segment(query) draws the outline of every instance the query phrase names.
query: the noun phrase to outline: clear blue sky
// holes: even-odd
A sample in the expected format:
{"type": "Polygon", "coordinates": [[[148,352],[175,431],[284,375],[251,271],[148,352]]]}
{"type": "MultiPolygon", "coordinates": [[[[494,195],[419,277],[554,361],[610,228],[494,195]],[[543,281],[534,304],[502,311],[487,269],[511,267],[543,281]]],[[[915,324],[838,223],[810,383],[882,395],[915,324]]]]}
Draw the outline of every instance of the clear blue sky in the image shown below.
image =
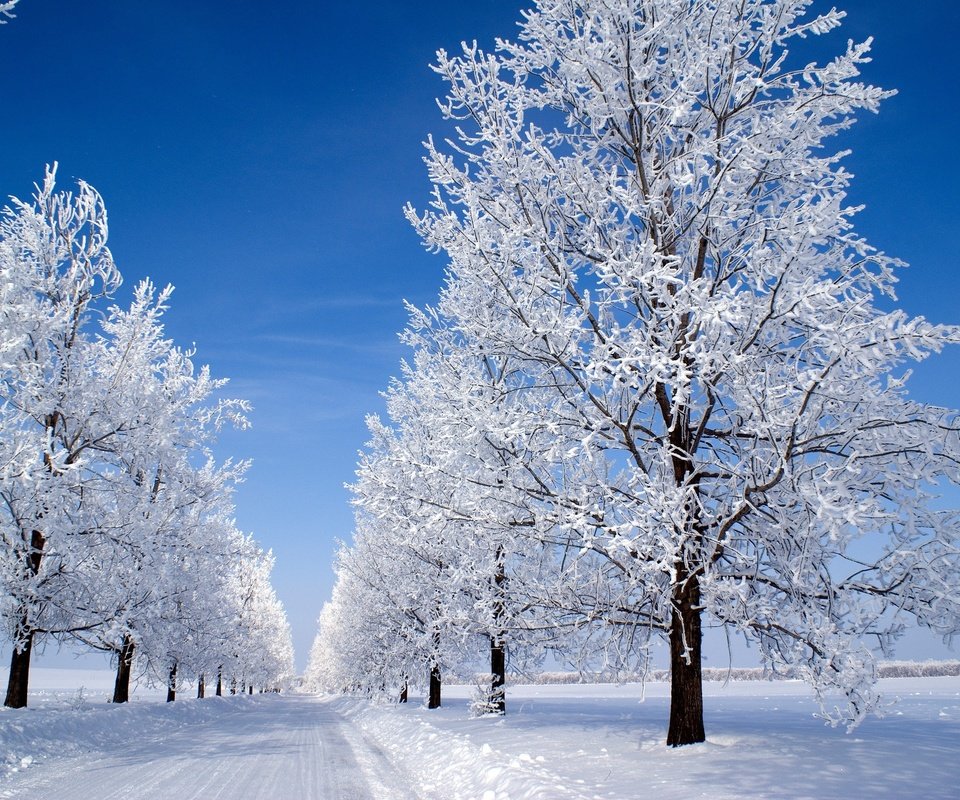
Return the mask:
{"type": "MultiPolygon", "coordinates": [[[[255,405],[253,430],[224,437],[220,454],[254,458],[254,467],[238,495],[238,524],[277,554],[274,583],[289,612],[300,666],[305,662],[320,605],[330,593],[335,539],[351,535],[351,512],[343,483],[352,480],[356,454],[365,441],[364,414],[381,410],[379,395],[404,354],[395,337],[406,321],[402,299],[424,304],[434,299],[442,278],[443,258],[427,254],[401,215],[403,202],[424,206],[429,189],[421,159],[423,138],[442,126],[433,100],[444,88],[428,67],[437,48],[455,49],[464,38],[490,47],[495,35],[513,36],[523,2],[507,0],[426,0],[364,3],[203,1],[21,0],[15,20],[0,28],[2,107],[0,195],[28,196],[45,163],[59,160],[61,185],[82,177],[102,192],[110,215],[112,249],[130,288],[143,276],[177,286],[166,327],[178,344],[197,343],[199,358],[255,405]]],[[[875,35],[874,61],[864,75],[870,82],[900,90],[877,117],[866,118],[849,137],[855,201],[868,204],[857,225],[872,243],[914,265],[901,276],[901,306],[938,322],[960,322],[957,242],[960,237],[960,193],[955,172],[960,99],[955,53],[960,39],[960,13],[952,0],[836,0],[850,15],[827,55],[851,39],[875,35]]],[[[913,391],[922,399],[960,408],[959,352],[919,369],[913,391]]],[[[919,640],[901,655],[928,655],[919,640]]]]}

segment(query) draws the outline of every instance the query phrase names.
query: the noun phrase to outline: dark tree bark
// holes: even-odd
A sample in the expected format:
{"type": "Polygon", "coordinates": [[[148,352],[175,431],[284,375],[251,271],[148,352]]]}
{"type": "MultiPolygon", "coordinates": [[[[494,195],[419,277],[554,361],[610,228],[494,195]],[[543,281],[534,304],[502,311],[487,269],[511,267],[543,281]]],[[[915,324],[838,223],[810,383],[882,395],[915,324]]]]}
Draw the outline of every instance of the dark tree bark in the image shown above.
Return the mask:
{"type": "Polygon", "coordinates": [[[674,597],[670,634],[671,674],[671,693],[670,716],[667,744],[674,747],[703,742],[705,738],[703,715],[702,670],[702,634],[699,585],[696,577],[678,573],[674,597]]]}
{"type": "Polygon", "coordinates": [[[113,697],[112,703],[125,703],[129,701],[129,689],[134,651],[135,646],[131,636],[125,635],[119,652],[113,697]]]}
{"type": "Polygon", "coordinates": [[[205,677],[203,673],[201,673],[198,678],[197,693],[197,698],[201,699],[205,697],[205,677]]]}
{"type": "Polygon", "coordinates": [[[12,653],[5,702],[5,706],[11,708],[23,708],[27,706],[27,701],[30,663],[33,635],[33,631],[29,630],[19,648],[15,646],[12,653]]]}
{"type": "MultiPolygon", "coordinates": [[[[15,645],[12,652],[5,703],[6,708],[23,708],[27,706],[30,664],[33,641],[35,630],[30,620],[28,609],[22,605],[16,631],[16,640],[20,641],[19,647],[15,645]]],[[[45,539],[41,531],[35,530],[31,533],[30,551],[26,558],[27,567],[34,576],[38,574],[42,560],[45,539]]]]}
{"type": "Polygon", "coordinates": [[[497,569],[494,579],[495,600],[494,605],[494,619],[497,629],[490,639],[490,662],[491,682],[489,702],[490,712],[496,714],[505,714],[506,709],[505,698],[505,637],[502,627],[505,615],[505,609],[503,597],[504,584],[506,580],[505,569],[502,556],[502,550],[498,548],[497,557],[497,569]]]}
{"type": "Polygon", "coordinates": [[[253,695],[254,691],[254,688],[252,683],[248,688],[248,693],[249,695],[253,695]]]}
{"type": "Polygon", "coordinates": [[[406,679],[405,679],[402,684],[399,696],[399,703],[408,703],[408,683],[406,679]]]}
{"type": "Polygon", "coordinates": [[[497,637],[491,637],[490,655],[491,667],[491,687],[489,703],[491,712],[497,714],[505,714],[506,707],[505,700],[505,651],[503,640],[497,637]]]}
{"type": "Polygon", "coordinates": [[[441,672],[438,664],[432,664],[430,669],[429,680],[428,703],[428,708],[433,709],[441,707],[441,672]]]}
{"type": "MultiPolygon", "coordinates": [[[[435,628],[432,635],[434,657],[429,664],[430,668],[428,690],[428,709],[433,709],[441,707],[441,688],[442,684],[439,657],[441,650],[441,638],[439,629],[435,628]]],[[[438,615],[439,617],[439,603],[437,603],[438,615]]]]}
{"type": "Polygon", "coordinates": [[[177,663],[175,661],[170,670],[168,677],[168,685],[166,702],[171,702],[175,701],[176,697],[177,667],[177,663]]]}
{"type": "Polygon", "coordinates": [[[222,696],[223,692],[222,667],[218,669],[217,674],[217,678],[215,694],[217,697],[222,696]]]}
{"type": "MultiPolygon", "coordinates": [[[[686,524],[677,531],[683,545],[674,566],[672,589],[672,609],[669,635],[671,666],[671,700],[667,744],[676,747],[705,741],[702,683],[702,613],[698,569],[704,556],[705,534],[699,519],[699,504],[692,499],[688,504],[686,524]]],[[[699,493],[699,486],[693,455],[696,449],[689,407],[682,405],[671,412],[670,391],[660,383],[656,390],[673,455],[671,457],[676,486],[699,493]]],[[[707,246],[706,240],[702,237],[696,273],[701,275],[707,246]]],[[[681,320],[681,330],[686,337],[692,323],[688,312],[681,320]]],[[[688,353],[684,353],[684,362],[692,368],[692,361],[688,353]]]]}

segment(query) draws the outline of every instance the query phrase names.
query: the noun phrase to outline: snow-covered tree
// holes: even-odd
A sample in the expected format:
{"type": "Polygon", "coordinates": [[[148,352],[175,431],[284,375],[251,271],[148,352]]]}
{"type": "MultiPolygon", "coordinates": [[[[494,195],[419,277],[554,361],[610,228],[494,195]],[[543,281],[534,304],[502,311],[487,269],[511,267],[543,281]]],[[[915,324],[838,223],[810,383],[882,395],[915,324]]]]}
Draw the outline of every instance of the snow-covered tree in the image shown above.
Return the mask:
{"type": "MultiPolygon", "coordinates": [[[[562,557],[554,540],[534,533],[537,485],[529,469],[549,435],[532,420],[536,413],[526,401],[532,396],[516,392],[526,378],[514,368],[514,359],[496,359],[472,350],[430,313],[413,311],[405,341],[416,349],[414,360],[387,393],[387,408],[396,430],[386,430],[372,419],[373,451],[362,460],[356,492],[358,505],[379,517],[391,531],[409,531],[405,546],[421,538],[432,542],[437,552],[432,561],[443,567],[439,574],[445,628],[464,637],[487,641],[491,685],[487,708],[500,714],[505,710],[504,686],[508,649],[516,666],[536,658],[556,624],[554,610],[543,599],[553,597],[557,565],[562,557]],[[525,419],[533,432],[521,440],[514,433],[525,419]]],[[[464,640],[467,653],[475,647],[464,640]]]]}
{"type": "Polygon", "coordinates": [[[294,676],[293,649],[290,629],[283,608],[270,582],[270,575],[274,562],[273,553],[265,553],[248,541],[247,552],[236,563],[227,580],[227,589],[223,595],[230,636],[220,645],[222,655],[218,661],[224,676],[242,687],[280,688],[289,685],[294,676]]]}
{"type": "Polygon", "coordinates": [[[349,621],[370,652],[364,662],[367,678],[352,682],[361,686],[398,685],[408,679],[416,685],[427,675],[428,708],[440,707],[442,673],[452,665],[453,638],[445,621],[456,615],[452,607],[462,599],[448,579],[461,563],[455,545],[455,527],[437,501],[450,481],[421,468],[429,459],[423,430],[410,428],[400,435],[373,418],[367,421],[373,437],[354,486],[358,507],[352,547],[341,551],[337,562],[338,582],[337,606],[349,605],[366,611],[337,617],[341,621],[349,621]]]}
{"type": "Polygon", "coordinates": [[[104,307],[121,282],[107,245],[106,213],[99,194],[82,182],[76,194],[56,190],[54,170],[49,170],[32,203],[13,201],[0,220],[0,581],[0,613],[13,645],[6,705],[25,706],[31,649],[37,637],[70,638],[116,654],[118,670],[115,700],[125,701],[134,657],[148,674],[164,679],[217,669],[231,660],[254,681],[284,681],[293,669],[288,627],[268,581],[271,559],[235,528],[232,492],[247,467],[246,462],[216,462],[210,449],[222,424],[246,426],[247,403],[219,397],[224,384],[164,336],[162,320],[172,289],[157,290],[148,280],[136,286],[129,308],[104,307]]]}
{"type": "MultiPolygon", "coordinates": [[[[352,545],[343,549],[337,563],[338,584],[321,626],[317,647],[328,663],[322,667],[332,685],[400,687],[426,673],[428,707],[440,705],[441,672],[451,669],[462,678],[473,677],[483,659],[489,663],[487,696],[477,706],[497,714],[505,711],[504,688],[508,651],[515,667],[531,662],[556,635],[555,582],[558,544],[520,532],[533,527],[531,494],[539,488],[527,476],[528,462],[517,459],[518,443],[495,433],[497,425],[485,423],[484,416],[514,414],[531,413],[513,403],[513,369],[462,347],[430,314],[414,311],[406,339],[416,350],[414,360],[386,394],[390,426],[370,417],[371,440],[361,460],[353,489],[358,510],[352,545]],[[363,657],[343,659],[335,654],[334,640],[344,642],[352,654],[363,648],[363,657]],[[349,676],[337,671],[346,664],[349,676]]],[[[529,459],[533,439],[524,441],[524,459],[529,459]]]]}
{"type": "Polygon", "coordinates": [[[84,330],[91,304],[115,291],[121,279],[106,244],[107,231],[106,214],[101,198],[91,187],[81,182],[76,195],[55,190],[55,169],[50,169],[32,203],[16,201],[4,212],[0,227],[0,272],[11,303],[4,306],[4,339],[17,343],[14,352],[7,352],[0,382],[2,401],[2,540],[3,612],[14,643],[6,705],[25,706],[30,653],[35,632],[76,628],[71,605],[53,599],[70,593],[65,586],[79,571],[83,555],[68,543],[87,529],[78,500],[87,462],[111,448],[123,431],[124,423],[109,413],[109,387],[97,381],[96,359],[101,344],[84,330]]]}
{"type": "MultiPolygon", "coordinates": [[[[427,143],[428,170],[436,191],[430,211],[408,215],[429,246],[448,255],[448,279],[437,309],[467,349],[522,368],[540,420],[555,442],[529,462],[518,448],[500,448],[538,478],[537,535],[561,537],[613,569],[622,587],[605,618],[626,640],[661,635],[669,642],[672,691],[668,744],[702,742],[701,635],[705,618],[756,641],[767,664],[791,668],[823,695],[839,689],[848,704],[823,714],[856,723],[875,704],[873,655],[862,639],[890,648],[908,616],[947,635],[957,630],[958,527],[956,515],[930,504],[937,482],[958,480],[957,414],[911,401],[905,390],[906,366],[958,340],[957,330],[888,310],[898,264],[856,235],[845,196],[850,177],[829,140],[849,127],[859,111],[875,111],[887,93],[856,80],[870,43],[852,43],[825,64],[800,62],[789,50],[798,38],[826,34],[841,25],[842,12],[809,15],[810,0],[540,0],[523,21],[518,42],[499,41],[494,54],[467,45],[457,57],[441,52],[436,69],[449,85],[443,113],[457,124],[453,144],[427,143]]],[[[531,440],[527,417],[486,415],[471,422],[502,442],[531,440]]]]}
{"type": "MultiPolygon", "coordinates": [[[[225,420],[244,427],[246,403],[211,398],[226,382],[212,379],[207,368],[195,369],[191,353],[182,351],[163,336],[162,319],[172,288],[157,292],[147,280],[136,287],[130,309],[110,308],[104,320],[91,358],[98,380],[82,388],[89,400],[98,386],[106,389],[105,405],[119,432],[110,448],[85,464],[83,505],[87,526],[82,539],[72,543],[87,554],[78,582],[86,595],[82,602],[65,594],[59,602],[85,608],[95,627],[83,626],[73,636],[93,646],[115,652],[119,663],[115,703],[125,700],[132,655],[157,620],[167,619],[172,626],[177,615],[171,610],[204,593],[216,594],[216,582],[203,578],[204,573],[215,575],[230,546],[213,520],[232,516],[231,487],[241,479],[246,463],[215,466],[208,448],[216,431],[225,420]]],[[[176,641],[190,641],[195,632],[175,635],[176,641]]]]}

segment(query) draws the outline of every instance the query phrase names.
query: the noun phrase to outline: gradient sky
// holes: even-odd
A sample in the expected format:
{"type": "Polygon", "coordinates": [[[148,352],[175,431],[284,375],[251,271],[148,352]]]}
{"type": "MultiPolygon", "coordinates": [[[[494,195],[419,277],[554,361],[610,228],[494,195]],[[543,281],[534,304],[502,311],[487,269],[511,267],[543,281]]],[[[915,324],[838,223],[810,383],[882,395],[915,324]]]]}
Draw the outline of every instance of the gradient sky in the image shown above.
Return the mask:
{"type": "MultiPolygon", "coordinates": [[[[433,99],[445,88],[428,67],[436,50],[474,39],[489,49],[495,35],[513,37],[523,3],[512,0],[423,0],[363,3],[199,0],[162,2],[21,0],[14,20],[0,28],[3,124],[0,130],[0,195],[28,196],[47,162],[58,161],[61,187],[83,177],[105,197],[110,219],[110,245],[126,280],[122,302],[142,276],[177,287],[166,324],[178,344],[197,343],[198,359],[231,381],[231,393],[254,403],[253,430],[224,436],[218,454],[254,458],[254,467],[237,496],[238,524],[277,555],[274,583],[291,620],[299,666],[304,666],[318,613],[332,586],[335,538],[349,539],[352,519],[345,488],[365,438],[364,415],[382,410],[379,396],[404,354],[395,337],[406,321],[402,301],[431,302],[441,283],[444,258],[427,254],[401,215],[406,200],[422,208],[429,192],[420,142],[442,125],[433,99]]],[[[864,73],[867,81],[900,91],[876,117],[869,115],[842,143],[855,151],[846,164],[855,173],[852,201],[867,204],[857,227],[873,244],[913,265],[901,275],[901,306],[938,322],[960,322],[957,245],[960,229],[956,144],[960,102],[955,55],[960,39],[960,12],[952,0],[835,0],[850,16],[839,33],[809,45],[823,59],[842,49],[846,40],[875,35],[874,61],[864,73]]],[[[952,352],[918,368],[912,390],[918,399],[960,408],[960,353],[952,352]]],[[[940,653],[930,642],[918,636],[899,655],[918,658],[940,653]]]]}

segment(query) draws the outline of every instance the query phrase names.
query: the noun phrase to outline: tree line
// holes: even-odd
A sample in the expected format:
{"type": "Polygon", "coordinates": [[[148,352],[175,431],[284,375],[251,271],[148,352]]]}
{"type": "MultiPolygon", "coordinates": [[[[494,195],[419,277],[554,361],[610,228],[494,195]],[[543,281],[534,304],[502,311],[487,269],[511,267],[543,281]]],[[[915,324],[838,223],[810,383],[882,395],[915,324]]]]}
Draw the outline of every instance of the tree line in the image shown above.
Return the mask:
{"type": "Polygon", "coordinates": [[[207,681],[243,689],[278,685],[292,677],[292,647],[286,617],[269,581],[273,557],[235,527],[233,493],[248,467],[247,461],[217,460],[210,449],[223,425],[247,427],[247,402],[221,397],[226,381],[212,377],[208,367],[195,364],[195,352],[178,347],[164,335],[163,319],[172,291],[144,280],[135,287],[128,307],[114,302],[122,278],[107,244],[107,215],[101,195],[83,181],[71,192],[57,189],[54,165],[29,201],[12,200],[0,217],[0,618],[12,651],[5,706],[26,706],[31,656],[38,644],[63,642],[112,654],[117,668],[114,702],[126,702],[134,668],[169,687],[168,700],[185,681],[196,679],[201,696],[207,681]]]}

